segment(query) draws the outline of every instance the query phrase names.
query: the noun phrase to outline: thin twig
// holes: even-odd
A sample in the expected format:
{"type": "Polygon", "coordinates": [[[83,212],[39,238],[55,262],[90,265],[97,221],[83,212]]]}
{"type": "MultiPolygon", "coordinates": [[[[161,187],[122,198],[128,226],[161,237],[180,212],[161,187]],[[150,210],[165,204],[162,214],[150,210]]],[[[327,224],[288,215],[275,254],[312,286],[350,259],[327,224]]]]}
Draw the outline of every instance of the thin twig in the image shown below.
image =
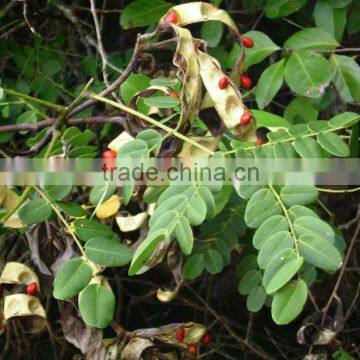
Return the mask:
{"type": "Polygon", "coordinates": [[[354,248],[360,232],[360,222],[359,222],[356,228],[350,243],[346,256],[342,265],[340,271],[338,278],[332,292],[328,301],[323,310],[322,325],[323,325],[330,307],[334,299],[337,295],[337,292],[342,281],[342,279],[344,275],[346,267],[348,264],[350,260],[352,252],[354,248]]]}
{"type": "Polygon", "coordinates": [[[321,188],[317,188],[317,190],[321,192],[334,193],[351,193],[355,192],[360,191],[360,187],[356,187],[358,188],[348,189],[331,189],[321,188]]]}
{"type": "Polygon", "coordinates": [[[108,104],[114,107],[124,111],[144,120],[160,128],[170,134],[196,147],[206,152],[207,154],[212,155],[215,153],[211,150],[175,130],[154,119],[135,110],[122,104],[117,103],[104,97],[94,94],[90,96],[91,98],[108,104]]]}
{"type": "Polygon", "coordinates": [[[223,326],[227,331],[238,343],[241,347],[245,347],[258,356],[263,359],[269,359],[269,355],[260,350],[247,342],[232,330],[223,317],[217,314],[217,312],[210,307],[190,286],[185,284],[186,286],[191,292],[206,308],[223,326]]]}

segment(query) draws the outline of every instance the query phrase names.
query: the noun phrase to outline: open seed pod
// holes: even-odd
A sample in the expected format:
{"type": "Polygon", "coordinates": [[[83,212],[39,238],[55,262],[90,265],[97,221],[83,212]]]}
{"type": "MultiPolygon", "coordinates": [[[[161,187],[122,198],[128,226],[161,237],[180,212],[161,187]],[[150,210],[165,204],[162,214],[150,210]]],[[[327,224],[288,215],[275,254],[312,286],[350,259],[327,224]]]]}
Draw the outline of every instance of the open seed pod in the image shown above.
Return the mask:
{"type": "Polygon", "coordinates": [[[99,219],[104,219],[112,216],[116,214],[120,208],[121,206],[121,198],[117,195],[113,195],[107,200],[97,208],[96,215],[99,219]]]}
{"type": "Polygon", "coordinates": [[[31,332],[31,333],[40,331],[45,328],[46,324],[46,314],[44,309],[37,297],[25,294],[14,294],[12,295],[5,296],[4,301],[4,318],[5,322],[6,322],[13,318],[21,318],[22,326],[26,332],[31,332]]]}
{"type": "Polygon", "coordinates": [[[172,345],[180,346],[185,348],[190,344],[195,344],[199,343],[207,331],[206,327],[200,324],[191,322],[187,323],[176,323],[159,327],[160,328],[141,329],[134,331],[134,335],[139,337],[153,340],[157,340],[167,344],[172,345]],[[184,340],[180,344],[176,337],[176,333],[180,328],[184,328],[185,332],[184,340]]]}
{"type": "Polygon", "coordinates": [[[8,262],[5,266],[0,276],[0,284],[19,284],[28,285],[34,282],[37,284],[37,288],[40,289],[40,285],[38,277],[34,271],[27,266],[21,263],[15,262],[8,262]]]}
{"type": "MultiPolygon", "coordinates": [[[[0,191],[0,205],[2,205],[7,211],[11,211],[14,207],[18,201],[19,195],[18,195],[10,188],[6,186],[1,186],[0,191]]],[[[21,228],[25,226],[20,220],[17,210],[10,218],[5,221],[3,225],[6,227],[13,228],[21,228]]]]}
{"type": "Polygon", "coordinates": [[[132,136],[125,131],[124,130],[121,134],[114,139],[108,144],[108,148],[116,152],[116,154],[119,150],[121,146],[134,139],[132,136]]]}
{"type": "Polygon", "coordinates": [[[129,232],[134,231],[140,228],[146,220],[148,216],[148,212],[146,211],[145,211],[132,216],[125,212],[116,217],[116,221],[119,227],[122,232],[129,232]]]}

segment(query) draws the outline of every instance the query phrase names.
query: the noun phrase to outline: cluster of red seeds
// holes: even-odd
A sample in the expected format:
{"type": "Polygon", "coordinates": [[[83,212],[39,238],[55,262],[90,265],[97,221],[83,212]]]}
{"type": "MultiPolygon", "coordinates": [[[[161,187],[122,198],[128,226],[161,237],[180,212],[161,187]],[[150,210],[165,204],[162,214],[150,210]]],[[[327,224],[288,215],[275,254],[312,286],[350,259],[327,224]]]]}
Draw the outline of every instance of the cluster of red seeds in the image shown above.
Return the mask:
{"type": "MultiPolygon", "coordinates": [[[[185,327],[181,326],[177,331],[175,335],[176,340],[180,342],[184,341],[186,332],[185,327]]],[[[196,354],[197,352],[197,345],[193,344],[189,344],[188,347],[188,351],[193,354],[196,354]]],[[[211,338],[209,334],[207,333],[203,336],[202,341],[205,345],[207,345],[211,342],[211,338]]]]}

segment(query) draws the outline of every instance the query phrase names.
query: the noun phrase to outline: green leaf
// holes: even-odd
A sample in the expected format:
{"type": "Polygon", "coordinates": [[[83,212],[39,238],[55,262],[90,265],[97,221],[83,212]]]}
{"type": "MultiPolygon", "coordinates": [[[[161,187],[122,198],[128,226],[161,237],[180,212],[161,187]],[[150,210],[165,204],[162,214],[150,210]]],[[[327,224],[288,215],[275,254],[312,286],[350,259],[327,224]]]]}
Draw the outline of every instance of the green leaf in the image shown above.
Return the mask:
{"type": "Polygon", "coordinates": [[[306,28],[297,32],[285,41],[283,48],[287,49],[296,50],[332,50],[340,45],[334,38],[330,33],[321,28],[306,28]]]}
{"type": "Polygon", "coordinates": [[[56,275],[54,282],[54,292],[53,294],[56,299],[63,300],[68,300],[72,298],[76,295],[90,282],[92,275],[92,270],[83,260],[79,258],[75,258],[66,261],[62,266],[56,275]]]}
{"type": "Polygon", "coordinates": [[[136,250],[131,263],[128,273],[131,275],[135,275],[143,266],[145,261],[152,255],[155,250],[157,245],[166,238],[167,235],[162,228],[158,230],[149,232],[148,236],[144,240],[136,250]]]}
{"type": "Polygon", "coordinates": [[[152,79],[151,78],[150,85],[155,86],[166,87],[170,87],[175,85],[179,83],[178,79],[169,77],[161,77],[152,79]]]}
{"type": "Polygon", "coordinates": [[[181,249],[185,255],[187,255],[191,254],[192,249],[193,245],[193,235],[192,230],[186,217],[182,216],[180,216],[176,226],[175,229],[175,233],[177,240],[179,243],[181,249]]]}
{"type": "Polygon", "coordinates": [[[104,287],[98,284],[91,284],[86,287],[79,295],[79,308],[82,318],[87,325],[98,328],[106,328],[110,323],[113,318],[114,313],[115,309],[115,297],[110,287],[104,287]]]}
{"type": "Polygon", "coordinates": [[[294,228],[297,235],[299,238],[303,235],[312,235],[322,237],[329,242],[334,243],[335,241],[335,235],[333,229],[325,222],[317,218],[309,216],[303,216],[296,219],[294,223],[294,228]]]}
{"type": "Polygon", "coordinates": [[[294,51],[290,57],[286,64],[284,73],[286,82],[293,91],[300,95],[310,97],[318,97],[323,94],[324,90],[329,84],[332,78],[331,66],[328,60],[325,59],[322,55],[313,53],[309,51],[304,51],[294,51]]]}
{"type": "Polygon", "coordinates": [[[75,203],[61,202],[56,202],[56,206],[63,212],[67,215],[73,217],[82,217],[86,215],[87,213],[81,206],[75,203]]]}
{"type": "Polygon", "coordinates": [[[289,262],[297,259],[297,255],[295,249],[291,248],[287,248],[282,250],[275,255],[269,262],[264,272],[262,280],[263,286],[266,288],[269,284],[272,279],[276,274],[283,266],[289,262]]]}
{"type": "Polygon", "coordinates": [[[253,312],[258,312],[263,306],[265,302],[266,297],[266,293],[263,287],[261,286],[257,286],[253,288],[252,288],[249,293],[247,298],[246,305],[248,311],[253,312]]]}
{"type": "Polygon", "coordinates": [[[210,274],[215,274],[220,272],[223,268],[223,261],[221,255],[217,251],[213,249],[210,249],[204,253],[204,263],[205,267],[210,274]]]}
{"type": "Polygon", "coordinates": [[[217,21],[207,21],[202,25],[201,30],[201,38],[206,41],[209,47],[215,47],[219,44],[223,34],[223,26],[221,22],[217,21]]]}
{"type": "Polygon", "coordinates": [[[37,200],[32,200],[27,203],[20,208],[19,213],[19,217],[22,223],[26,225],[31,225],[39,223],[46,220],[50,217],[52,211],[51,207],[49,203],[42,199],[35,199],[37,200]]]}
{"type": "Polygon", "coordinates": [[[130,158],[141,158],[146,156],[147,152],[147,143],[142,140],[136,139],[126,143],[119,148],[119,157],[130,158]]]}
{"type": "MultiPolygon", "coordinates": [[[[280,47],[275,44],[267,35],[261,32],[257,31],[251,31],[243,35],[251,38],[254,42],[254,47],[245,49],[246,65],[247,68],[255,64],[259,63],[270,55],[276,51],[280,50],[280,47]]],[[[228,67],[232,68],[235,64],[239,56],[240,52],[240,48],[238,44],[235,44],[229,55],[227,63],[228,67]]]]}
{"type": "Polygon", "coordinates": [[[257,270],[250,270],[243,276],[239,283],[238,290],[240,294],[245,295],[249,294],[251,290],[261,284],[261,276],[259,271],[257,270]]]}
{"type": "Polygon", "coordinates": [[[360,119],[360,114],[355,113],[351,112],[345,112],[343,113],[335,116],[328,121],[328,124],[332,127],[336,128],[341,127],[349,127],[355,125],[360,119]]]}
{"type": "Polygon", "coordinates": [[[275,114],[266,111],[260,110],[250,109],[253,114],[256,120],[257,127],[278,128],[276,127],[286,128],[290,126],[289,122],[285,119],[275,114]]]}
{"type": "Polygon", "coordinates": [[[261,189],[251,196],[246,208],[245,215],[245,220],[246,224],[250,227],[255,228],[259,227],[265,220],[274,215],[282,214],[281,208],[277,201],[275,197],[269,189],[261,189]]]}
{"type": "Polygon", "coordinates": [[[180,103],[180,99],[169,96],[159,95],[158,96],[154,96],[146,98],[145,98],[144,103],[150,107],[161,108],[171,108],[179,105],[180,103]]]}
{"type": "Polygon", "coordinates": [[[87,219],[78,219],[73,222],[75,230],[78,237],[83,241],[87,241],[93,238],[98,237],[112,238],[114,235],[113,231],[107,226],[95,220],[87,219]]]}
{"type": "Polygon", "coordinates": [[[173,6],[171,3],[166,2],[162,0],[153,0],[150,2],[147,0],[135,0],[125,7],[120,17],[120,25],[125,29],[137,27],[141,27],[149,25],[158,22],[161,17],[173,6]]]}
{"type": "Polygon", "coordinates": [[[315,140],[309,137],[305,137],[307,138],[297,138],[295,139],[293,144],[296,151],[302,158],[321,158],[323,157],[323,153],[321,148],[315,140]]]}
{"type": "Polygon", "coordinates": [[[123,266],[127,264],[131,261],[131,251],[129,247],[125,245],[120,243],[118,239],[112,239],[100,237],[95,237],[86,242],[85,249],[85,253],[87,257],[91,261],[96,264],[110,267],[123,266]]]}
{"type": "Polygon", "coordinates": [[[190,280],[194,279],[200,275],[204,269],[205,267],[205,262],[203,254],[192,254],[186,261],[183,268],[183,274],[186,279],[190,280]]]}
{"type": "Polygon", "coordinates": [[[322,237],[314,235],[304,235],[299,238],[299,248],[301,254],[307,262],[311,264],[324,270],[330,270],[334,271],[340,267],[342,263],[342,259],[341,255],[335,246],[333,245],[327,240],[322,237]]]}
{"type": "Polygon", "coordinates": [[[96,185],[92,188],[90,192],[89,199],[90,203],[95,206],[99,204],[102,199],[102,203],[109,199],[115,192],[116,190],[116,185],[104,184],[102,185],[96,185]]]}
{"type": "Polygon", "coordinates": [[[274,154],[276,158],[297,158],[298,156],[294,148],[291,144],[287,142],[282,142],[284,143],[279,143],[275,144],[274,148],[274,154]]]}
{"type": "Polygon", "coordinates": [[[201,197],[204,201],[206,205],[206,219],[212,219],[215,215],[215,201],[214,197],[208,187],[204,186],[199,186],[198,190],[201,197]]]}
{"type": "Polygon", "coordinates": [[[287,130],[289,134],[290,135],[294,137],[302,137],[302,136],[310,134],[310,131],[307,125],[305,124],[297,124],[290,126],[287,130]]]}
{"type": "Polygon", "coordinates": [[[302,8],[306,3],[306,0],[267,0],[265,10],[265,14],[268,18],[272,19],[286,16],[295,12],[302,8]]]}
{"type": "Polygon", "coordinates": [[[328,133],[321,133],[317,135],[317,140],[321,147],[328,152],[336,156],[341,157],[345,157],[349,156],[350,152],[348,147],[346,143],[336,134],[331,132],[326,132],[328,133]]]}
{"type": "Polygon", "coordinates": [[[281,87],[283,82],[284,73],[285,65],[285,58],[268,67],[261,75],[257,84],[255,94],[257,103],[259,108],[262,109],[271,102],[281,87]]]}
{"type": "Polygon", "coordinates": [[[275,323],[279,325],[285,325],[289,323],[297,317],[302,311],[307,299],[307,288],[306,284],[303,280],[299,279],[289,283],[276,293],[273,299],[271,309],[272,317],[275,323]]]}
{"type": "Polygon", "coordinates": [[[296,97],[288,104],[284,112],[284,118],[288,120],[291,124],[309,123],[309,122],[317,120],[318,116],[318,111],[313,105],[310,99],[306,97],[296,97]]]}
{"type": "Polygon", "coordinates": [[[314,17],[315,23],[317,27],[322,28],[330,33],[334,36],[337,41],[341,41],[346,23],[346,8],[341,9],[332,7],[324,0],[317,0],[314,11],[314,17]]]}
{"type": "Polygon", "coordinates": [[[286,186],[281,189],[280,196],[282,200],[287,207],[294,205],[307,205],[313,203],[317,199],[318,195],[318,191],[315,186],[306,185],[304,186],[292,185],[290,186],[286,186]]]}
{"type": "Polygon", "coordinates": [[[260,249],[258,256],[258,264],[262,269],[266,269],[272,258],[276,255],[281,251],[285,249],[293,248],[294,244],[294,241],[291,235],[288,231],[282,231],[274,234],[264,243],[260,249]]]}
{"type": "Polygon", "coordinates": [[[341,98],[345,103],[352,102],[360,103],[360,67],[353,58],[347,56],[332,54],[330,58],[330,62],[333,67],[334,74],[334,78],[333,80],[337,91],[341,98]]]}
{"type": "Polygon", "coordinates": [[[280,289],[289,282],[292,278],[299,270],[303,263],[304,258],[297,258],[299,259],[292,260],[284,264],[273,277],[266,288],[266,293],[271,294],[279,290],[280,289]]]}
{"type": "Polygon", "coordinates": [[[236,268],[236,272],[240,278],[244,276],[249,270],[258,269],[257,258],[257,256],[253,254],[248,254],[243,258],[241,259],[236,268]]]}
{"type": "Polygon", "coordinates": [[[144,75],[138,74],[133,74],[128,77],[128,79],[120,86],[120,90],[121,96],[125,103],[128,104],[133,96],[137,93],[149,87],[150,83],[150,78],[144,75]]]}
{"type": "Polygon", "coordinates": [[[281,231],[286,231],[289,229],[289,225],[285,217],[281,215],[275,215],[265,220],[261,225],[256,231],[253,238],[253,245],[256,249],[260,249],[265,242],[274,234],[281,231]]]}
{"type": "Polygon", "coordinates": [[[54,200],[61,200],[65,197],[71,192],[72,186],[72,185],[48,185],[44,186],[44,189],[50,198],[54,200]]]}
{"type": "Polygon", "coordinates": [[[318,219],[318,215],[312,210],[308,208],[301,205],[294,205],[289,208],[288,212],[293,223],[296,219],[300,217],[307,216],[314,217],[312,218],[318,219]]]}
{"type": "MultiPolygon", "coordinates": [[[[34,123],[33,124],[37,122],[37,117],[36,112],[32,110],[28,110],[19,115],[16,120],[16,124],[30,123],[34,123]]],[[[20,134],[26,134],[29,132],[27,131],[20,131],[20,134]]]]}
{"type": "Polygon", "coordinates": [[[136,139],[138,139],[144,141],[147,145],[149,149],[153,148],[157,149],[161,146],[162,139],[161,135],[155,130],[151,129],[147,129],[137,134],[136,139]]]}
{"type": "Polygon", "coordinates": [[[58,60],[54,59],[49,59],[41,64],[42,70],[45,74],[49,76],[53,76],[58,73],[61,69],[61,64],[58,60]]]}
{"type": "Polygon", "coordinates": [[[349,14],[348,23],[348,30],[349,34],[353,34],[359,31],[360,31],[360,23],[359,19],[360,13],[360,2],[356,1],[351,8],[351,10],[349,14]]]}
{"type": "Polygon", "coordinates": [[[326,2],[330,5],[335,8],[342,8],[347,6],[353,1],[351,0],[326,0],[326,2]]]}

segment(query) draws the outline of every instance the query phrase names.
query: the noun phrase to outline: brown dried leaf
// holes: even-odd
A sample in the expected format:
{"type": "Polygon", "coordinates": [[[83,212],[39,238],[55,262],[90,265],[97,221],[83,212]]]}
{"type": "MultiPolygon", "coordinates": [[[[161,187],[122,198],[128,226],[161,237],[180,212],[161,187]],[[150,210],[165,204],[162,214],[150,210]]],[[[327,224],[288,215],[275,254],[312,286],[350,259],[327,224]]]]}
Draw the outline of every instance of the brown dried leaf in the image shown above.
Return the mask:
{"type": "Polygon", "coordinates": [[[60,312],[61,316],[61,322],[64,335],[67,341],[68,341],[79,349],[85,355],[87,360],[105,360],[106,356],[105,348],[103,345],[103,335],[101,330],[88,326],[83,322],[74,306],[70,303],[64,302],[62,311],[60,312]]]}

